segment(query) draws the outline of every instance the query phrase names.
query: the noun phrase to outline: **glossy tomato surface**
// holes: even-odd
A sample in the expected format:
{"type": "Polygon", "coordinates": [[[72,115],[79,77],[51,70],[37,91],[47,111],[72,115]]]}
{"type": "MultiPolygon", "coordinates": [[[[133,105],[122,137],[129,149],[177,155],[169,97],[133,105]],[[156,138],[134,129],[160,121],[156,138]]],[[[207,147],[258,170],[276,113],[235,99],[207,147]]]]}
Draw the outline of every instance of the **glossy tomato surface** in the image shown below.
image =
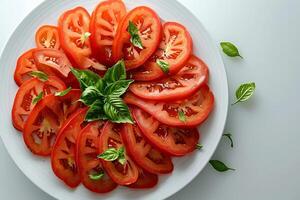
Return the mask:
{"type": "Polygon", "coordinates": [[[36,46],[39,48],[45,48],[60,49],[60,44],[58,31],[57,27],[48,25],[44,25],[37,30],[35,37],[36,46]]]}
{"type": "Polygon", "coordinates": [[[142,189],[151,188],[157,185],[158,181],[158,175],[150,173],[144,170],[140,169],[139,170],[139,175],[138,180],[134,183],[130,185],[128,185],[128,187],[136,189],[142,189]]]}

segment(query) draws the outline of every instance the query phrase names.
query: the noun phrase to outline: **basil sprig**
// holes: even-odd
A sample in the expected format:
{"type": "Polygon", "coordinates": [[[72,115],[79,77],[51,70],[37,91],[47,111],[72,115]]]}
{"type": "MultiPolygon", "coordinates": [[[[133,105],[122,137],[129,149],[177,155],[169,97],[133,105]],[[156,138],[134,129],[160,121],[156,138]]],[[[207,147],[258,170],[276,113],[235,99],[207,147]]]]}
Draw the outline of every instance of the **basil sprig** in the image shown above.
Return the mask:
{"type": "Polygon", "coordinates": [[[128,31],[130,35],[131,36],[130,41],[134,46],[139,48],[142,49],[143,49],[143,47],[141,39],[138,33],[138,29],[135,24],[131,21],[129,21],[128,30],[128,31]]]}
{"type": "Polygon", "coordinates": [[[123,60],[121,60],[112,67],[108,69],[103,78],[91,71],[87,70],[80,70],[72,68],[71,70],[74,75],[79,81],[82,92],[80,100],[82,102],[89,107],[86,117],[86,121],[105,120],[109,120],[116,123],[133,123],[128,107],[124,102],[121,97],[126,91],[133,80],[126,80],[126,72],[125,65],[123,60]]]}
{"type": "Polygon", "coordinates": [[[123,165],[124,165],[126,161],[124,153],[125,151],[124,147],[122,147],[118,149],[114,148],[110,148],[105,151],[101,154],[97,156],[97,157],[106,161],[113,161],[118,160],[119,163],[123,165]]]}

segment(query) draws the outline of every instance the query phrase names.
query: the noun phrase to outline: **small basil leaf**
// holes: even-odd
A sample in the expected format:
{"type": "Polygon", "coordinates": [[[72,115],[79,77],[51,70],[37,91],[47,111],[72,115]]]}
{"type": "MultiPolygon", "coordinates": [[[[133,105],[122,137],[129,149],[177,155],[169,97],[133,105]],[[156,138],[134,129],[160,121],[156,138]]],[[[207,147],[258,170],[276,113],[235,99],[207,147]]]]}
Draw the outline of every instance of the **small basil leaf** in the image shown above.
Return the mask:
{"type": "Polygon", "coordinates": [[[89,178],[92,180],[99,180],[104,176],[104,172],[102,170],[100,173],[96,174],[89,174],[89,178]]]}
{"type": "Polygon", "coordinates": [[[85,121],[91,122],[92,121],[101,120],[99,119],[103,120],[106,120],[107,118],[104,112],[103,107],[104,104],[103,101],[99,100],[97,100],[92,104],[87,112],[85,119],[85,121]]]}
{"type": "Polygon", "coordinates": [[[55,92],[55,96],[64,96],[69,93],[72,89],[72,87],[68,87],[66,90],[58,92],[55,92]]]}
{"type": "Polygon", "coordinates": [[[242,58],[243,58],[240,54],[236,46],[233,44],[229,42],[221,42],[220,44],[222,48],[224,53],[229,56],[231,57],[235,57],[238,56],[242,58]]]}
{"type": "Polygon", "coordinates": [[[113,148],[110,148],[108,149],[101,154],[97,156],[97,157],[102,159],[106,161],[113,161],[118,159],[119,155],[119,153],[117,149],[113,148]]]}
{"type": "Polygon", "coordinates": [[[128,31],[131,36],[130,41],[134,46],[139,48],[142,49],[143,49],[143,47],[141,39],[138,33],[139,30],[138,29],[135,24],[131,21],[129,21],[128,30],[128,31]]]}
{"type": "Polygon", "coordinates": [[[41,71],[34,71],[30,72],[30,75],[33,77],[40,79],[42,81],[47,81],[48,79],[48,75],[41,71]]]}
{"type": "Polygon", "coordinates": [[[183,122],[186,122],[186,118],[185,113],[181,110],[179,110],[178,113],[179,120],[183,122]]]}
{"type": "Polygon", "coordinates": [[[256,86],[254,82],[250,82],[252,83],[247,83],[241,84],[237,90],[236,91],[236,101],[231,105],[234,105],[240,102],[243,102],[248,100],[253,95],[256,88],[256,86]]]}
{"type": "Polygon", "coordinates": [[[82,102],[86,105],[91,106],[96,100],[100,100],[103,99],[102,95],[98,89],[94,86],[90,86],[86,88],[82,93],[80,100],[82,102]]]}
{"type": "Polygon", "coordinates": [[[115,96],[119,97],[125,93],[129,86],[133,81],[134,80],[121,80],[117,81],[111,84],[106,88],[105,93],[106,95],[115,96]]]}
{"type": "Polygon", "coordinates": [[[214,169],[220,172],[224,172],[230,170],[235,170],[235,169],[227,167],[224,163],[218,160],[210,160],[209,162],[213,167],[214,169]]]}
{"type": "Polygon", "coordinates": [[[126,161],[125,154],[124,156],[125,150],[123,146],[118,150],[119,155],[118,160],[118,162],[123,165],[124,165],[126,161]]]}
{"type": "Polygon", "coordinates": [[[203,147],[204,146],[200,144],[196,144],[196,149],[201,150],[203,147]]]}
{"type": "Polygon", "coordinates": [[[73,68],[71,68],[71,71],[75,77],[76,77],[80,84],[81,89],[84,90],[88,87],[91,86],[95,86],[96,84],[101,78],[99,75],[89,70],[80,70],[73,68]]]}
{"type": "Polygon", "coordinates": [[[44,94],[45,93],[41,92],[32,100],[32,104],[34,104],[34,105],[39,102],[42,98],[44,94]]]}
{"type": "Polygon", "coordinates": [[[157,65],[159,65],[159,66],[164,73],[168,73],[169,71],[169,65],[166,61],[159,59],[156,60],[157,65]]]}
{"type": "Polygon", "coordinates": [[[233,141],[231,136],[233,135],[229,133],[226,134],[223,134],[223,136],[228,138],[230,140],[231,146],[230,144],[231,148],[233,148],[234,144],[233,146],[233,141]]]}
{"type": "Polygon", "coordinates": [[[126,73],[125,64],[123,60],[120,60],[112,67],[108,69],[103,78],[103,79],[106,84],[110,84],[115,82],[119,80],[125,80],[126,78],[126,73]]]}
{"type": "Polygon", "coordinates": [[[103,79],[99,79],[96,83],[95,86],[100,93],[101,91],[102,95],[105,88],[104,82],[103,79]]]}
{"type": "Polygon", "coordinates": [[[109,120],[116,123],[133,123],[133,120],[130,113],[128,106],[125,104],[121,98],[113,96],[107,96],[106,100],[105,98],[104,111],[109,120]]]}

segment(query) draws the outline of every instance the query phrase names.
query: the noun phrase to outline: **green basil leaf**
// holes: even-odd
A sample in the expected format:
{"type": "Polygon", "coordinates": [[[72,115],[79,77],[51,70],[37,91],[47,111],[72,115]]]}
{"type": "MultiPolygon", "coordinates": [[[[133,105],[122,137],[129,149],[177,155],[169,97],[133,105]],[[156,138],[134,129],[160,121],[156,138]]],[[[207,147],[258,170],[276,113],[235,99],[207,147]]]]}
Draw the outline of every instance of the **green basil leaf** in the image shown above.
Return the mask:
{"type": "Polygon", "coordinates": [[[203,147],[204,146],[200,144],[196,144],[196,149],[201,150],[203,147]]]}
{"type": "Polygon", "coordinates": [[[113,148],[110,148],[108,149],[101,154],[97,156],[97,157],[102,159],[106,161],[113,161],[118,159],[119,155],[119,151],[117,149],[113,148]]]}
{"type": "Polygon", "coordinates": [[[209,162],[213,167],[214,169],[220,172],[224,172],[230,170],[235,170],[235,169],[227,167],[224,163],[218,160],[210,160],[209,162]]]}
{"type": "Polygon", "coordinates": [[[126,78],[126,71],[125,64],[123,60],[120,60],[112,67],[108,69],[103,78],[103,79],[106,84],[107,85],[115,82],[119,80],[125,80],[126,78]]]}
{"type": "Polygon", "coordinates": [[[34,71],[30,72],[30,75],[33,77],[40,79],[42,81],[47,81],[48,79],[48,75],[41,71],[34,71]]]}
{"type": "Polygon", "coordinates": [[[233,44],[229,42],[221,42],[220,44],[222,48],[224,53],[229,56],[231,57],[235,57],[238,56],[242,58],[243,58],[240,54],[236,46],[233,44]]]}
{"type": "Polygon", "coordinates": [[[168,73],[169,71],[169,65],[166,61],[159,59],[156,60],[157,65],[159,65],[159,66],[164,73],[168,73]]]}
{"type": "Polygon", "coordinates": [[[106,120],[107,118],[104,112],[103,107],[104,103],[103,100],[96,100],[90,107],[88,111],[87,112],[85,119],[85,121],[92,122],[90,121],[102,120],[106,120]]]}
{"type": "Polygon", "coordinates": [[[132,118],[127,105],[125,104],[121,98],[113,96],[107,96],[106,100],[105,98],[104,111],[109,120],[116,123],[133,123],[133,119],[132,118]]]}
{"type": "Polygon", "coordinates": [[[256,86],[254,82],[250,82],[252,83],[247,83],[241,84],[237,90],[236,91],[236,101],[231,105],[234,105],[240,102],[243,102],[248,100],[254,93],[256,86]]]}
{"type": "Polygon", "coordinates": [[[43,97],[44,93],[42,92],[40,92],[32,101],[33,106],[34,105],[40,101],[43,97]]]}
{"type": "Polygon", "coordinates": [[[90,106],[97,100],[102,100],[103,102],[103,96],[99,90],[94,86],[90,86],[86,88],[82,93],[80,100],[82,102],[86,105],[90,106]]]}
{"type": "Polygon", "coordinates": [[[55,92],[55,96],[64,96],[69,93],[72,89],[72,87],[68,87],[66,90],[58,92],[55,92]]]}
{"type": "Polygon", "coordinates": [[[126,160],[124,153],[125,153],[125,149],[123,145],[118,151],[119,155],[118,160],[119,163],[123,165],[125,164],[126,160]]]}
{"type": "Polygon", "coordinates": [[[186,122],[186,118],[185,113],[181,110],[179,110],[178,113],[179,120],[183,122],[186,122]]]}
{"type": "Polygon", "coordinates": [[[143,49],[143,47],[141,39],[138,33],[138,29],[135,24],[131,21],[129,21],[128,31],[131,36],[130,40],[132,44],[136,47],[141,48],[139,49],[143,49]]]}
{"type": "Polygon", "coordinates": [[[105,93],[107,95],[119,97],[124,94],[127,90],[129,86],[133,81],[134,80],[121,80],[117,81],[111,84],[106,88],[105,93]]]}
{"type": "Polygon", "coordinates": [[[88,87],[91,86],[95,86],[101,78],[99,75],[89,70],[80,70],[73,68],[71,68],[71,71],[75,77],[76,77],[80,84],[81,89],[84,90],[88,87]]]}
{"type": "Polygon", "coordinates": [[[230,144],[231,148],[233,148],[234,144],[233,146],[233,141],[231,136],[233,135],[229,133],[226,134],[223,134],[223,136],[228,138],[230,140],[231,146],[230,144]]]}
{"type": "Polygon", "coordinates": [[[104,176],[104,172],[102,170],[100,173],[96,174],[89,174],[89,178],[92,180],[99,180],[104,176]]]}

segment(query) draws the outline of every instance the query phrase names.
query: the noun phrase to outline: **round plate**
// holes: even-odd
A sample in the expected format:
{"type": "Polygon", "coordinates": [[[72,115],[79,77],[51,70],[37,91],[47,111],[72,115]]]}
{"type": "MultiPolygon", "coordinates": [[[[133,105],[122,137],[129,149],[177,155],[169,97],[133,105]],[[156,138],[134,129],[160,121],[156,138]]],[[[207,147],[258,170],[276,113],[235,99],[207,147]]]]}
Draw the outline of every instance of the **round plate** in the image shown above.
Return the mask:
{"type": "Polygon", "coordinates": [[[0,101],[1,109],[1,121],[0,126],[2,139],[10,155],[17,165],[30,180],[39,187],[46,192],[57,199],[64,200],[84,199],[91,200],[97,199],[118,200],[120,199],[125,200],[133,199],[154,200],[165,199],[180,190],[195,178],[207,163],[214,152],[222,135],[227,115],[228,101],[228,92],[226,72],[219,52],[201,23],[183,6],[175,0],[166,1],[148,0],[124,0],[128,9],[142,5],[148,6],[155,10],[162,19],[166,21],[176,21],[183,24],[190,32],[193,39],[194,49],[194,53],[205,61],[209,67],[210,71],[210,86],[215,96],[215,109],[203,126],[199,127],[202,134],[201,142],[204,146],[203,150],[191,154],[185,157],[174,159],[175,168],[172,174],[168,175],[161,175],[159,183],[155,188],[146,190],[134,190],[124,187],[118,187],[115,191],[103,195],[95,194],[87,190],[81,185],[77,189],[72,190],[65,186],[59,179],[54,176],[48,159],[38,157],[31,154],[29,150],[25,147],[21,134],[13,128],[10,115],[13,101],[16,92],[18,88],[13,79],[13,75],[17,58],[23,52],[35,46],[34,41],[35,32],[42,24],[56,24],[58,18],[63,12],[76,6],[83,6],[90,11],[99,3],[99,0],[78,0],[50,1],[44,2],[31,12],[18,27],[13,34],[7,44],[0,59],[1,72],[0,89],[2,96],[0,101]]]}

